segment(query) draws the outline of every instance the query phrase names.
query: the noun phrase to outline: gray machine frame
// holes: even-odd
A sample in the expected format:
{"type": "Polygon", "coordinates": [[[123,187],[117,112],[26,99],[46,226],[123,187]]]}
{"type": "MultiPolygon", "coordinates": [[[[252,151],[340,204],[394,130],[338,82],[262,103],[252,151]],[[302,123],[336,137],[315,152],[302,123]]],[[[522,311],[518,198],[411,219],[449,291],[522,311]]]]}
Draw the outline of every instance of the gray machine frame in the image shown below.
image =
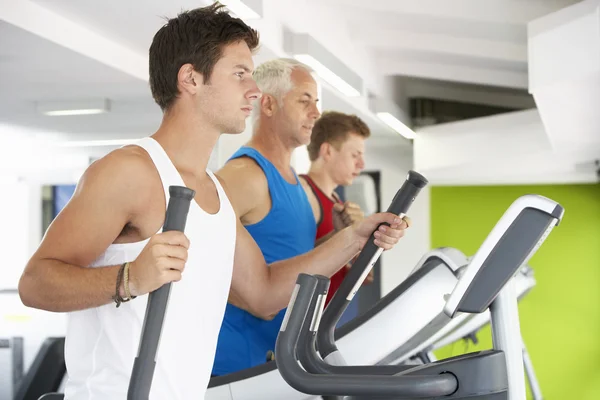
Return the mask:
{"type": "MultiPolygon", "coordinates": [[[[320,371],[297,355],[302,354],[304,350],[297,347],[304,332],[314,336],[318,328],[328,281],[322,277],[301,275],[289,305],[277,342],[276,351],[279,370],[286,382],[301,392],[318,395],[435,398],[473,398],[525,400],[525,387],[519,318],[513,278],[521,266],[527,263],[564,215],[564,209],[558,204],[542,196],[526,195],[514,202],[493,229],[467,267],[452,293],[446,296],[445,314],[453,318],[459,313],[481,313],[490,308],[494,349],[434,362],[411,368],[399,365],[397,371],[384,366],[330,366],[330,372],[320,371]],[[312,306],[315,312],[308,312],[312,306]]],[[[313,359],[322,366],[328,364],[311,348],[313,359]]]]}
{"type": "MultiPolygon", "coordinates": [[[[352,320],[335,330],[335,341],[341,352],[350,363],[361,364],[376,364],[398,348],[398,343],[403,348],[405,343],[419,337],[430,324],[432,318],[443,310],[444,302],[441,295],[437,298],[434,293],[445,293],[451,291],[458,281],[455,273],[467,260],[464,254],[453,248],[433,249],[422,257],[419,263],[420,268],[411,275],[364,314],[352,320]],[[409,319],[411,324],[402,323],[402,317],[409,319]],[[410,304],[419,304],[418,310],[410,304]],[[375,338],[365,342],[365,338],[375,338]]],[[[206,398],[211,400],[232,399],[306,399],[310,396],[303,395],[288,385],[277,371],[275,362],[270,362],[259,366],[223,376],[211,378],[206,398]],[[267,393],[263,389],[266,385],[270,388],[267,393]]]]}
{"type": "Polygon", "coordinates": [[[476,254],[447,301],[444,311],[448,316],[453,317],[460,312],[480,314],[489,308],[491,315],[492,336],[494,348],[503,351],[506,355],[507,372],[509,383],[509,399],[526,399],[526,392],[523,348],[515,284],[512,278],[521,266],[528,263],[564,215],[564,209],[559,205],[541,196],[527,195],[516,200],[486,239],[480,250],[476,254]],[[525,231],[532,238],[539,237],[536,241],[523,240],[525,231]]]}

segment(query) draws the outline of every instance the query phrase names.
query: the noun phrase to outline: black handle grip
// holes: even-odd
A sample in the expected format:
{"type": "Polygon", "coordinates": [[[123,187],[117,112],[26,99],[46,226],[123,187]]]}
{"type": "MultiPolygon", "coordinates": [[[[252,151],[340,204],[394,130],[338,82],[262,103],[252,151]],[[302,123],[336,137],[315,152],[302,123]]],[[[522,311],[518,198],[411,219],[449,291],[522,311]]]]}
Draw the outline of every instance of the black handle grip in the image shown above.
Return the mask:
{"type": "MultiPolygon", "coordinates": [[[[149,294],[138,351],[138,355],[135,359],[129,386],[127,400],[148,400],[155,368],[158,348],[171,287],[170,282],[149,294]]],[[[195,195],[194,191],[188,188],[179,186],[169,186],[169,192],[170,196],[162,232],[171,231],[177,231],[184,232],[191,202],[195,195]]]]}
{"type": "MultiPolygon", "coordinates": [[[[324,313],[321,324],[321,328],[317,333],[317,343],[320,353],[323,358],[336,351],[334,335],[335,328],[348,305],[381,254],[381,249],[373,243],[376,237],[372,234],[335,294],[328,305],[324,313]]],[[[387,211],[396,215],[404,216],[407,212],[422,188],[428,184],[427,179],[420,174],[411,170],[402,186],[397,192],[387,211]]]]}

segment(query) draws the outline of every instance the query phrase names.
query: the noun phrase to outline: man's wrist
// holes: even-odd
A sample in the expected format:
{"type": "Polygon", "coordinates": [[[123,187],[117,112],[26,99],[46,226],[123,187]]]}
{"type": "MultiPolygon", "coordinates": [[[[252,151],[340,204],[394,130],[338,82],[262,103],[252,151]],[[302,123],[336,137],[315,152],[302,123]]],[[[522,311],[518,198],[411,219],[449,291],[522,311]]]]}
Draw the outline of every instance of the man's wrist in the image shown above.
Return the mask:
{"type": "Polygon", "coordinates": [[[128,277],[127,282],[126,282],[128,287],[130,296],[133,298],[139,296],[136,283],[137,281],[137,276],[134,272],[133,274],[132,271],[137,271],[137,268],[134,268],[135,262],[133,261],[129,263],[128,264],[128,277]]]}
{"type": "Polygon", "coordinates": [[[352,258],[361,251],[364,245],[364,241],[362,239],[357,233],[354,226],[355,225],[344,228],[340,233],[344,238],[344,250],[352,252],[352,258]]]}
{"type": "Polygon", "coordinates": [[[125,275],[122,271],[119,287],[119,296],[123,299],[131,299],[137,297],[138,295],[134,282],[133,275],[132,277],[131,270],[132,262],[128,263],[124,263],[123,267],[127,267],[128,271],[127,275],[127,279],[125,279],[125,275]],[[127,285],[127,292],[125,285],[127,285]]]}

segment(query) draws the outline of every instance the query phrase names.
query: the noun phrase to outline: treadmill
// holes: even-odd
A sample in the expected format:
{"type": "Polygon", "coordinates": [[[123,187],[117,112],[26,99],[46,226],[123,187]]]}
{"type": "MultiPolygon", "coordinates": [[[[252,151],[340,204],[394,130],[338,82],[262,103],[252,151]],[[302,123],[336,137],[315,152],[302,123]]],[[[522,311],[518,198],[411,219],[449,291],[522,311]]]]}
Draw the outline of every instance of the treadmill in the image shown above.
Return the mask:
{"type": "Polygon", "coordinates": [[[493,349],[477,352],[416,366],[406,365],[349,365],[341,355],[331,356],[340,352],[331,336],[323,333],[334,329],[322,313],[329,282],[326,277],[303,274],[299,276],[277,340],[276,350],[278,369],[285,381],[296,390],[309,395],[335,396],[348,399],[393,399],[406,398],[451,399],[526,400],[526,394],[520,326],[514,277],[535,253],[564,215],[564,209],[558,204],[542,196],[528,195],[516,200],[498,222],[463,272],[456,286],[444,296],[444,313],[449,320],[465,314],[480,314],[489,309],[492,327],[493,349]]]}

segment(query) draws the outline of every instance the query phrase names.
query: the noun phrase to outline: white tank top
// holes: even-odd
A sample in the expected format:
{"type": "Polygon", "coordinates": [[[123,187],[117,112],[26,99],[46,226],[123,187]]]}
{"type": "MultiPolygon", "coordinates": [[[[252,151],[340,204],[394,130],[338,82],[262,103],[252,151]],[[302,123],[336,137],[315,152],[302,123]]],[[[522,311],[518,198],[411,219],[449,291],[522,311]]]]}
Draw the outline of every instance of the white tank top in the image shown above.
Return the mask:
{"type": "MultiPolygon", "coordinates": [[[[216,185],[220,201],[220,208],[217,214],[207,214],[192,200],[184,233],[190,240],[188,259],[181,281],[173,283],[159,347],[150,400],[180,400],[203,399],[210,377],[219,333],[231,283],[236,232],[236,215],[217,178],[207,169],[208,174],[216,185]]],[[[68,379],[65,389],[65,400],[109,400],[126,399],[130,375],[137,352],[148,296],[139,297],[116,308],[114,303],[91,309],[69,313],[65,349],[68,379]]],[[[170,185],[184,185],[181,177],[159,143],[148,137],[136,143],[149,153],[160,175],[168,204],[170,185]]],[[[149,240],[128,244],[112,244],[90,267],[115,265],[134,260],[149,240]]]]}

